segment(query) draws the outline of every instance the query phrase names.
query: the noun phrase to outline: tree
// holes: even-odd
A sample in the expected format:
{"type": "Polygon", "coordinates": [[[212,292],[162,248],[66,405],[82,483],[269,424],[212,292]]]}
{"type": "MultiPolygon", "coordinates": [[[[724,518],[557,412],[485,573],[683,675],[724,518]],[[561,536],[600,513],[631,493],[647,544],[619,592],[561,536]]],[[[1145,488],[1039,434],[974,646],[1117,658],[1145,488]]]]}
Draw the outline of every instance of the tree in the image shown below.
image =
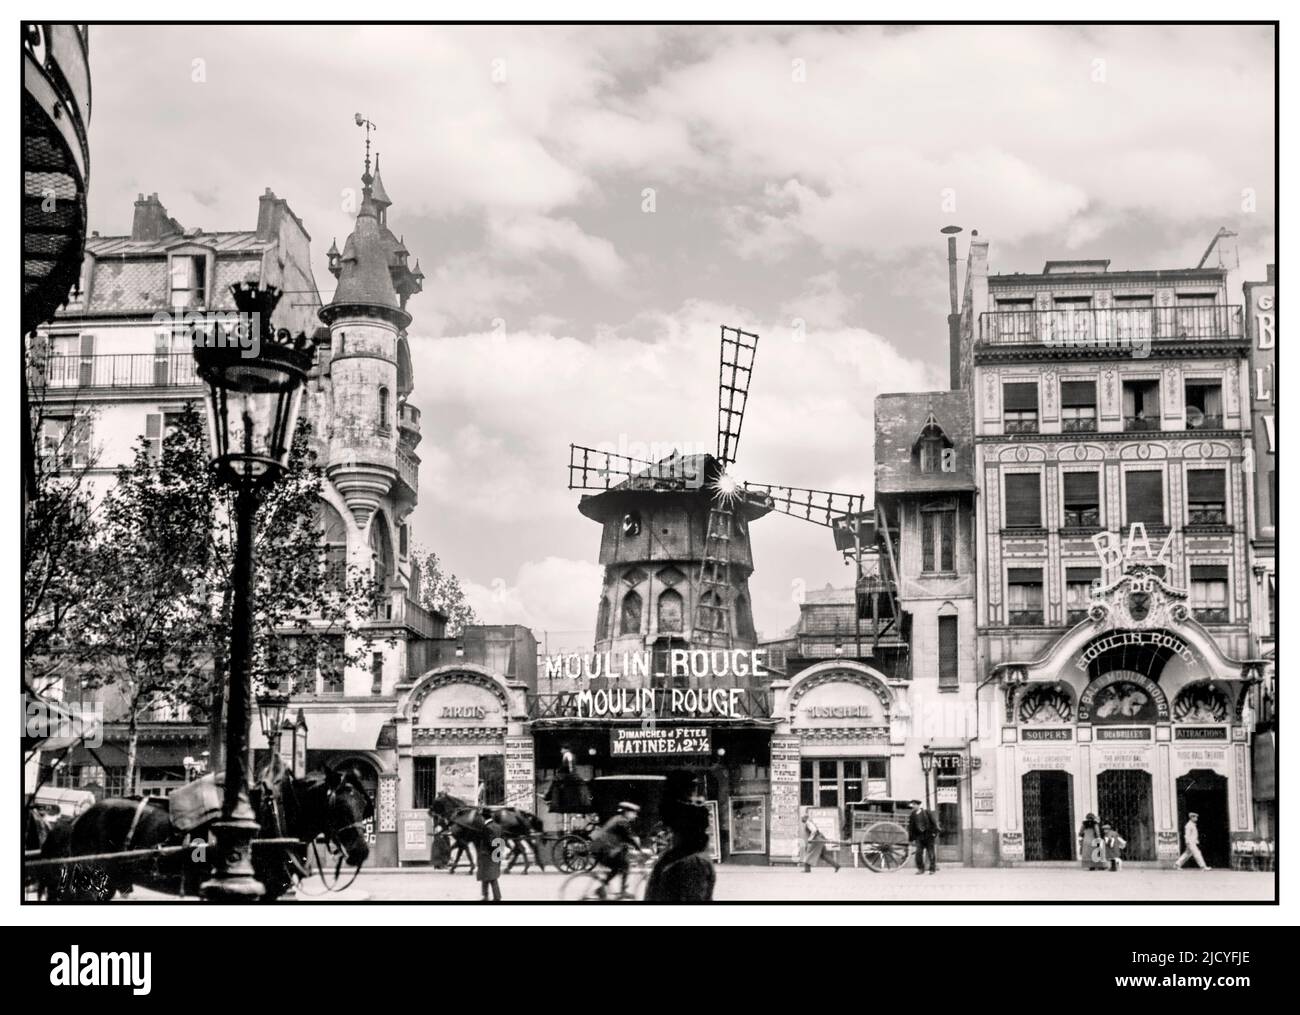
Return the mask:
{"type": "MultiPolygon", "coordinates": [[[[226,680],[232,599],[230,581],[234,553],[233,492],[218,482],[210,466],[204,419],[189,406],[171,419],[157,452],[141,437],[131,464],[118,470],[116,485],[107,493],[72,643],[78,678],[84,688],[110,688],[120,712],[111,718],[127,724],[127,793],[132,790],[140,723],[150,712],[208,714],[218,734],[226,680]]],[[[369,573],[359,569],[331,580],[318,514],[323,475],[310,448],[310,425],[299,422],[285,476],[263,495],[255,531],[254,643],[253,686],[293,691],[295,676],[328,654],[336,666],[354,665],[374,642],[364,628],[375,607],[376,587],[369,573]]]]}
{"type": "Polygon", "coordinates": [[[432,551],[423,552],[417,548],[413,556],[419,568],[420,578],[418,592],[418,601],[423,607],[443,613],[447,618],[447,637],[457,637],[466,626],[478,623],[478,617],[466,597],[458,577],[444,568],[438,555],[432,551]]]}

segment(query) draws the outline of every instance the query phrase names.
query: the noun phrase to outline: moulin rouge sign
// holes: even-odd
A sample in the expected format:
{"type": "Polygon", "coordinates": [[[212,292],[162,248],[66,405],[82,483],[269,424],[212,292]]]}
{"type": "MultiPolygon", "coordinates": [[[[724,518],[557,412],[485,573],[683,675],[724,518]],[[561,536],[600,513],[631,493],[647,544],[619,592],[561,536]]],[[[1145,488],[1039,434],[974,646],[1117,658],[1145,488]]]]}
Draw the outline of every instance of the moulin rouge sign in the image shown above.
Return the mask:
{"type": "Polygon", "coordinates": [[[651,716],[666,718],[745,718],[746,689],[742,687],[650,687],[651,677],[669,684],[687,680],[725,682],[728,678],[745,680],[765,674],[765,650],[703,650],[675,649],[665,653],[635,652],[556,655],[545,659],[545,677],[550,681],[570,681],[580,686],[596,680],[607,686],[597,688],[583,687],[572,695],[571,712],[578,718],[636,719],[651,716]]]}

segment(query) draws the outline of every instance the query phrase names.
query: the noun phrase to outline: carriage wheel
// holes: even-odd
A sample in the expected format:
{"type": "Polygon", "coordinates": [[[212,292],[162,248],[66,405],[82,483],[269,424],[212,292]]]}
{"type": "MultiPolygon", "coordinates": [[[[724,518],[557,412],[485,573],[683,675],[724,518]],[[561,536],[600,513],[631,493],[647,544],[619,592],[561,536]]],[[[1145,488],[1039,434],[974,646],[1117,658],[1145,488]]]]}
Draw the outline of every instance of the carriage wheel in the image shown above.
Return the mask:
{"type": "Polygon", "coordinates": [[[574,874],[590,869],[594,864],[594,858],[590,857],[589,842],[580,836],[572,834],[563,837],[557,842],[555,850],[556,866],[564,873],[574,874]]]}
{"type": "Polygon", "coordinates": [[[859,855],[868,868],[875,872],[889,873],[900,869],[906,861],[909,849],[905,844],[874,842],[861,842],[859,846],[859,855]]]}

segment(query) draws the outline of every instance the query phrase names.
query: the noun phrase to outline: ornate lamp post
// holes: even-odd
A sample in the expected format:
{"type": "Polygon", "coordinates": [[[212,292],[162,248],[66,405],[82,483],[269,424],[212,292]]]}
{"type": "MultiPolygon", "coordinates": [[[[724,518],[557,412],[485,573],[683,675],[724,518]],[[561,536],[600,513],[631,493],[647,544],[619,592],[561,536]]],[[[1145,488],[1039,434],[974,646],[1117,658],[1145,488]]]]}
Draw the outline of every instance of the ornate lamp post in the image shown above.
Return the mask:
{"type": "Polygon", "coordinates": [[[923,749],[919,755],[925,783],[925,804],[927,812],[931,810],[931,802],[930,779],[935,757],[934,753],[928,749],[923,749]]]}
{"type": "Polygon", "coordinates": [[[271,760],[270,764],[274,772],[278,768],[277,761],[280,757],[280,742],[289,703],[289,695],[277,692],[267,692],[257,696],[257,704],[261,728],[267,742],[271,760]]]}
{"type": "Polygon", "coordinates": [[[224,798],[221,819],[212,825],[217,842],[216,874],[200,888],[205,900],[232,901],[252,899],[264,894],[262,885],[254,878],[250,855],[251,843],[259,829],[248,796],[248,751],[253,643],[253,550],[256,513],[265,490],[279,479],[286,468],[299,408],[301,391],[315,351],[304,333],[294,338],[286,329],[273,330],[270,318],[281,295],[277,289],[249,284],[231,285],[240,323],[234,332],[218,327],[203,340],[195,338],[194,350],[197,372],[209,387],[209,419],[214,467],[220,480],[235,491],[236,541],[232,577],[231,639],[228,680],[224,798]]]}

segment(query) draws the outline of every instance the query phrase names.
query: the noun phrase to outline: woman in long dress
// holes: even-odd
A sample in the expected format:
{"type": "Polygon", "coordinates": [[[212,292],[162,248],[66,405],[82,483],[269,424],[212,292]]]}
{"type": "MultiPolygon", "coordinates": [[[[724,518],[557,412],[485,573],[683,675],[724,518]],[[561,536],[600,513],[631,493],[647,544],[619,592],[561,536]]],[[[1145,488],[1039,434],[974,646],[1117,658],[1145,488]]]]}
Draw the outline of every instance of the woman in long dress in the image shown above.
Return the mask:
{"type": "Polygon", "coordinates": [[[1095,815],[1090,813],[1085,817],[1078,835],[1079,843],[1079,857],[1081,866],[1089,870],[1103,870],[1106,866],[1100,825],[1095,815]]]}

